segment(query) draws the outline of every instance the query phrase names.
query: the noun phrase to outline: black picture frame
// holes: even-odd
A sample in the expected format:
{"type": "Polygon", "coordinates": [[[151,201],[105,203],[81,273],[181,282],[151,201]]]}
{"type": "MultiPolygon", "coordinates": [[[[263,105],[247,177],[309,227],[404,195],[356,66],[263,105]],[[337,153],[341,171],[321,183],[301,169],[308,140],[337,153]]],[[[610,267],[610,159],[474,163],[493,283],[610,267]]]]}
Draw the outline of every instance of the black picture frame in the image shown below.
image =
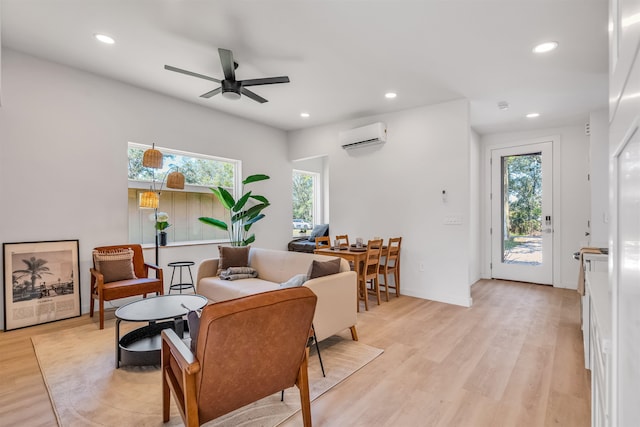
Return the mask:
{"type": "Polygon", "coordinates": [[[67,240],[9,243],[3,243],[4,273],[3,293],[4,297],[4,330],[8,331],[80,316],[81,310],[79,259],[79,240],[67,240]]]}

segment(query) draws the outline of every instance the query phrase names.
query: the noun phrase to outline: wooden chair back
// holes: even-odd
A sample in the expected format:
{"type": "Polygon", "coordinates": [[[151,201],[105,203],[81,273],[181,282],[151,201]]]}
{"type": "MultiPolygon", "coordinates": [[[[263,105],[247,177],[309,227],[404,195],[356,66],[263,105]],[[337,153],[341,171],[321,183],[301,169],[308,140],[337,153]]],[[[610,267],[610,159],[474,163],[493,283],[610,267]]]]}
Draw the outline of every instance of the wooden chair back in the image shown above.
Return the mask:
{"type": "Polygon", "coordinates": [[[315,238],[315,245],[316,249],[323,248],[327,248],[331,246],[330,240],[330,236],[321,236],[315,238]]]}
{"type": "Polygon", "coordinates": [[[397,238],[390,238],[387,247],[384,252],[383,255],[385,258],[383,266],[387,272],[393,271],[393,269],[397,268],[399,260],[401,243],[402,239],[401,236],[397,238]]]}
{"type": "Polygon", "coordinates": [[[367,253],[364,268],[364,280],[377,279],[378,272],[380,260],[382,253],[383,239],[379,239],[377,240],[369,240],[367,244],[367,253]]]}
{"type": "Polygon", "coordinates": [[[348,235],[338,235],[334,238],[338,241],[338,247],[349,247],[349,240],[348,235]]]}
{"type": "Polygon", "coordinates": [[[396,238],[390,238],[388,245],[383,254],[384,260],[379,267],[379,273],[382,277],[381,286],[384,286],[385,295],[387,302],[389,299],[389,288],[395,289],[397,298],[400,294],[400,253],[402,237],[398,237],[396,238]],[[394,283],[392,286],[389,282],[389,274],[393,274],[394,279],[394,283]]]}

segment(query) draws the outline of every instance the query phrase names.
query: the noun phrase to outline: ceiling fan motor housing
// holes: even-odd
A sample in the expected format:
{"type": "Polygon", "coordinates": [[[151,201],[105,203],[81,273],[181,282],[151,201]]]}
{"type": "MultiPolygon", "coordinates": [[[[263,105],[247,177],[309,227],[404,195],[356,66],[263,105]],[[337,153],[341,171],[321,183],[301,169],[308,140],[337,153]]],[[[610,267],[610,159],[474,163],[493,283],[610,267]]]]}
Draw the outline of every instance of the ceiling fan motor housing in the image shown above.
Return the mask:
{"type": "Polygon", "coordinates": [[[231,99],[239,99],[241,96],[241,84],[237,81],[221,80],[222,95],[226,98],[231,99]]]}

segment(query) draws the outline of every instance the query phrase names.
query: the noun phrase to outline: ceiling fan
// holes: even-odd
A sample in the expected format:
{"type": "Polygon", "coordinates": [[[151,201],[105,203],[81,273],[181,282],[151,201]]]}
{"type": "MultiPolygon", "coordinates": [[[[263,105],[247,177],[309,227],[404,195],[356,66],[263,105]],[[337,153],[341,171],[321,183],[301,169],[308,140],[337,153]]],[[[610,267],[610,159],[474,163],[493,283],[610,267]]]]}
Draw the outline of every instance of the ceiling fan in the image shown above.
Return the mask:
{"type": "Polygon", "coordinates": [[[268,102],[268,100],[247,89],[246,86],[253,86],[284,83],[290,83],[288,76],[273,77],[244,80],[236,80],[235,75],[235,71],[238,67],[238,63],[234,61],[232,50],[218,48],[222,68],[224,73],[224,79],[221,80],[193,72],[168,65],[163,66],[167,70],[172,71],[215,82],[221,84],[221,86],[199,96],[205,98],[210,98],[215,95],[222,93],[222,96],[231,99],[239,99],[242,94],[257,102],[262,103],[268,102]]]}

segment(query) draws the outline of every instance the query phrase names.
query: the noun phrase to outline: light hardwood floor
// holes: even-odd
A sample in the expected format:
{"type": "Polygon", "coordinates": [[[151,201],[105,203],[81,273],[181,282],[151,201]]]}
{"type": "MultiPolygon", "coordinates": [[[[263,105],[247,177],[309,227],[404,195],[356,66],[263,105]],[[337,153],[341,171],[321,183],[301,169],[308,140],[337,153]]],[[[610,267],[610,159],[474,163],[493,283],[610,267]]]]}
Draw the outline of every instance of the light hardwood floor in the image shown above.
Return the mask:
{"type": "MultiPolygon", "coordinates": [[[[577,292],[544,286],[502,281],[481,281],[472,287],[473,308],[466,308],[402,296],[378,306],[370,299],[370,311],[359,314],[358,335],[362,342],[385,350],[384,354],[311,404],[314,426],[588,426],[590,422],[590,377],[584,366],[579,316],[579,300],[577,292]]],[[[76,327],[93,321],[85,315],[79,318],[0,334],[0,426],[53,426],[56,422],[32,347],[30,337],[62,328],[76,327]]],[[[291,426],[300,424],[297,417],[284,425],[291,426]]],[[[325,369],[331,369],[331,360],[325,360],[325,369]]]]}

